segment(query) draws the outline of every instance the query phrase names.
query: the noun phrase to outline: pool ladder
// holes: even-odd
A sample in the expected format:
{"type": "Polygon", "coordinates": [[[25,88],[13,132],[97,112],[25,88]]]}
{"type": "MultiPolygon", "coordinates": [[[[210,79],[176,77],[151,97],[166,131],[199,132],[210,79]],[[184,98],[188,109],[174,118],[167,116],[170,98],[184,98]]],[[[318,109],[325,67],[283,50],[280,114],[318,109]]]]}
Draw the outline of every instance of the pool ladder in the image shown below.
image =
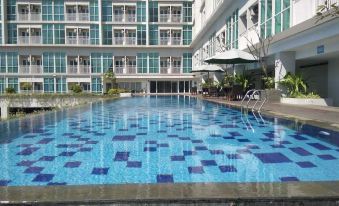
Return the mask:
{"type": "Polygon", "coordinates": [[[262,108],[267,101],[268,97],[267,92],[264,90],[259,90],[254,89],[247,91],[241,102],[241,111],[243,111],[246,106],[246,110],[247,112],[249,108],[249,104],[251,100],[256,100],[254,104],[253,104],[251,108],[252,112],[256,111],[259,113],[260,113],[262,108]],[[244,101],[248,100],[247,101],[247,102],[244,101]],[[244,104],[245,102],[246,104],[246,105],[244,104]],[[256,106],[260,105],[259,106],[259,107],[256,106]]]}

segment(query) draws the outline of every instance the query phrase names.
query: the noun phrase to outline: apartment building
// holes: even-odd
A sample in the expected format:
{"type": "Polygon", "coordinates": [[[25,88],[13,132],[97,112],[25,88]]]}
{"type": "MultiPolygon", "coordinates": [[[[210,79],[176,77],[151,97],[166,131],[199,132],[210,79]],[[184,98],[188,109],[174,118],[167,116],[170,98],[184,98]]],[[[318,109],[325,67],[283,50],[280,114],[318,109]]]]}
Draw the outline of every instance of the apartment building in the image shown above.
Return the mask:
{"type": "Polygon", "coordinates": [[[192,39],[192,0],[178,1],[168,0],[155,1],[145,0],[7,0],[0,0],[0,37],[0,93],[4,92],[5,88],[12,87],[18,92],[26,92],[23,85],[32,84],[32,93],[61,93],[68,92],[74,84],[80,84],[85,92],[101,93],[112,87],[109,82],[105,82],[103,75],[108,70],[113,70],[116,75],[120,87],[133,90],[154,93],[182,93],[189,92],[194,76],[190,73],[192,69],[192,56],[190,46],[192,39]]]}
{"type": "MultiPolygon", "coordinates": [[[[203,64],[205,59],[219,52],[233,48],[248,51],[248,45],[261,43],[265,39],[270,41],[266,59],[268,66],[268,74],[274,77],[276,82],[282,79],[287,72],[297,73],[301,73],[306,80],[309,87],[309,92],[314,91],[324,98],[329,98],[333,100],[335,106],[339,106],[339,27],[339,18],[335,17],[319,20],[316,16],[318,6],[325,3],[325,0],[239,0],[235,1],[229,0],[195,0],[193,7],[194,18],[193,21],[193,40],[191,45],[193,52],[193,68],[203,64]]],[[[248,73],[253,77],[257,88],[263,88],[263,83],[260,76],[262,71],[257,64],[249,64],[247,65],[236,65],[236,73],[248,73]]],[[[327,0],[328,5],[335,3],[339,4],[339,0],[327,0]]],[[[233,72],[231,67],[228,69],[223,65],[229,72],[233,72]]],[[[280,88],[277,82],[275,87],[280,88]]],[[[217,81],[218,76],[215,77],[217,81]]]]}

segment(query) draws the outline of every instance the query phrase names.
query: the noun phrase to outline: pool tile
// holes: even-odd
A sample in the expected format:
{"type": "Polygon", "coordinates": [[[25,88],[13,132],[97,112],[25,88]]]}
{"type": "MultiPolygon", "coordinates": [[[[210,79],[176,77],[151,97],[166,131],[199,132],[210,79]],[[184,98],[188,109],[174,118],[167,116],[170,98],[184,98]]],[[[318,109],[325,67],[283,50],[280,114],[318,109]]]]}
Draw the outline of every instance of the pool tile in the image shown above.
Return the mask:
{"type": "Polygon", "coordinates": [[[234,166],[230,165],[221,165],[223,166],[219,166],[219,170],[223,173],[230,172],[237,172],[237,170],[234,166]]]}
{"type": "Polygon", "coordinates": [[[248,139],[237,139],[238,142],[252,142],[248,139]]]}
{"type": "Polygon", "coordinates": [[[163,143],[159,144],[156,146],[160,147],[165,148],[169,147],[169,144],[167,143],[163,143]]]}
{"type": "Polygon", "coordinates": [[[285,146],[280,144],[275,144],[270,146],[273,148],[285,148],[285,146]]]}
{"type": "Polygon", "coordinates": [[[112,140],[115,141],[134,141],[136,137],[135,135],[117,135],[115,136],[114,136],[112,140]]]}
{"type": "Polygon", "coordinates": [[[60,186],[67,185],[67,183],[65,182],[50,182],[46,185],[51,186],[60,186]]]}
{"type": "Polygon", "coordinates": [[[174,182],[173,177],[173,175],[169,174],[161,174],[157,175],[157,183],[172,183],[174,182]]]}
{"type": "Polygon", "coordinates": [[[117,152],[115,156],[114,161],[128,161],[129,155],[131,153],[127,152],[117,152]]]}
{"type": "Polygon", "coordinates": [[[223,155],[224,153],[224,151],[222,150],[210,150],[210,153],[213,155],[223,155]]]}
{"type": "Polygon", "coordinates": [[[17,155],[21,155],[26,156],[30,155],[36,151],[40,149],[40,147],[31,147],[27,148],[23,150],[18,153],[17,154],[17,155]]]}
{"type": "Polygon", "coordinates": [[[138,161],[128,161],[127,163],[127,167],[132,168],[141,168],[142,166],[142,162],[138,161]]]}
{"type": "Polygon", "coordinates": [[[72,161],[74,162],[69,162],[65,163],[64,167],[67,168],[76,168],[80,166],[81,164],[81,162],[79,161],[72,161]]]}
{"type": "Polygon", "coordinates": [[[157,151],[157,148],[155,147],[144,147],[144,152],[153,152],[157,151]]]}
{"type": "Polygon", "coordinates": [[[12,181],[10,180],[6,180],[0,179],[0,186],[8,186],[8,184],[12,181]]]}
{"type": "Polygon", "coordinates": [[[77,153],[75,152],[68,152],[66,151],[61,153],[57,156],[62,156],[69,157],[73,156],[73,155],[77,153]]]}
{"type": "Polygon", "coordinates": [[[171,156],[171,161],[185,161],[185,156],[171,156]]]}
{"type": "Polygon", "coordinates": [[[54,138],[45,138],[41,140],[36,144],[47,144],[54,140],[54,138]]]}
{"type": "Polygon", "coordinates": [[[93,168],[92,173],[90,174],[97,175],[107,175],[109,168],[93,168]]]}
{"type": "Polygon", "coordinates": [[[48,182],[52,180],[54,176],[54,174],[39,174],[31,181],[36,182],[48,182]]]}
{"type": "Polygon", "coordinates": [[[202,151],[207,150],[209,149],[205,146],[196,146],[195,149],[197,151],[202,151]]]}
{"type": "Polygon", "coordinates": [[[319,150],[332,150],[330,148],[326,146],[319,143],[308,143],[309,145],[319,150]]]}
{"type": "Polygon", "coordinates": [[[286,163],[293,162],[289,159],[284,155],[280,153],[254,153],[255,156],[264,163],[286,163]]]}
{"type": "Polygon", "coordinates": [[[41,159],[40,157],[38,161],[54,161],[55,157],[56,156],[42,156],[41,159]]]}
{"type": "Polygon", "coordinates": [[[217,164],[215,160],[201,160],[202,167],[203,166],[217,166],[217,164]]]}
{"type": "Polygon", "coordinates": [[[324,154],[326,155],[318,155],[318,157],[324,160],[333,160],[338,159],[333,156],[328,154],[324,154]]]}
{"type": "Polygon", "coordinates": [[[302,168],[312,168],[317,166],[315,165],[311,162],[306,161],[304,162],[296,162],[296,164],[300,166],[302,168]]]}
{"type": "Polygon", "coordinates": [[[35,163],[36,163],[36,161],[24,160],[23,160],[15,165],[20,166],[24,166],[29,167],[35,163]]]}
{"type": "Polygon", "coordinates": [[[238,132],[229,132],[230,135],[234,137],[239,136],[244,136],[238,132]]]}
{"type": "Polygon", "coordinates": [[[242,159],[241,155],[237,154],[227,154],[225,155],[229,158],[227,159],[242,159]]]}
{"type": "Polygon", "coordinates": [[[236,139],[234,138],[236,137],[231,136],[223,136],[222,138],[226,140],[236,139]]]}
{"type": "Polygon", "coordinates": [[[195,143],[200,144],[198,143],[203,143],[203,140],[192,140],[191,139],[192,143],[195,143]]]}
{"type": "Polygon", "coordinates": [[[24,173],[31,174],[36,174],[41,172],[44,168],[42,167],[28,167],[24,172],[24,173]]]}
{"type": "Polygon", "coordinates": [[[186,156],[198,155],[197,154],[197,152],[195,151],[183,151],[183,155],[186,156]]]}
{"type": "Polygon", "coordinates": [[[282,177],[279,179],[283,182],[295,182],[300,180],[296,177],[282,177]]]}
{"type": "Polygon", "coordinates": [[[260,149],[260,147],[258,145],[250,144],[245,146],[247,147],[245,148],[250,149],[260,149]]]}
{"type": "Polygon", "coordinates": [[[304,141],[309,139],[300,135],[296,135],[298,134],[294,135],[289,135],[292,137],[297,140],[304,141]]]}
{"type": "Polygon", "coordinates": [[[304,149],[300,147],[296,147],[294,148],[289,148],[290,150],[297,154],[301,156],[309,156],[313,154],[304,149]]]}
{"type": "Polygon", "coordinates": [[[188,170],[190,174],[203,174],[204,172],[204,170],[202,166],[197,166],[193,167],[188,167],[188,170]]]}
{"type": "Polygon", "coordinates": [[[93,148],[83,147],[84,148],[80,148],[79,151],[80,152],[88,152],[92,151],[93,148]]]}
{"type": "Polygon", "coordinates": [[[157,141],[153,140],[148,140],[150,141],[145,141],[145,144],[157,144],[157,141]]]}

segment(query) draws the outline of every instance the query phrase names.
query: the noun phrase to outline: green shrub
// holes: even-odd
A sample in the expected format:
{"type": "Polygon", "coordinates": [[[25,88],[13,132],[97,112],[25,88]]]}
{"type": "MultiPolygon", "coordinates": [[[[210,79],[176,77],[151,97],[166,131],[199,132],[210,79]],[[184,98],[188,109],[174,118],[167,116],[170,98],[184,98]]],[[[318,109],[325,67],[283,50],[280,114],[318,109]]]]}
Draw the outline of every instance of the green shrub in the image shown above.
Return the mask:
{"type": "Polygon", "coordinates": [[[264,81],[264,85],[265,89],[274,89],[275,87],[275,81],[273,77],[270,77],[266,76],[268,77],[263,77],[262,80],[264,81]]]}
{"type": "Polygon", "coordinates": [[[131,91],[124,89],[117,88],[119,89],[111,89],[108,91],[108,95],[114,96],[115,95],[119,95],[121,93],[127,93],[131,91]]]}
{"type": "Polygon", "coordinates": [[[21,89],[24,90],[32,90],[32,83],[28,82],[24,82],[22,83],[21,84],[21,89]]]}
{"type": "Polygon", "coordinates": [[[5,89],[5,93],[10,94],[15,94],[16,92],[17,91],[13,88],[9,87],[5,89]]]}
{"type": "Polygon", "coordinates": [[[82,91],[82,89],[80,85],[78,84],[76,84],[72,86],[71,89],[74,93],[81,93],[82,91]]]}

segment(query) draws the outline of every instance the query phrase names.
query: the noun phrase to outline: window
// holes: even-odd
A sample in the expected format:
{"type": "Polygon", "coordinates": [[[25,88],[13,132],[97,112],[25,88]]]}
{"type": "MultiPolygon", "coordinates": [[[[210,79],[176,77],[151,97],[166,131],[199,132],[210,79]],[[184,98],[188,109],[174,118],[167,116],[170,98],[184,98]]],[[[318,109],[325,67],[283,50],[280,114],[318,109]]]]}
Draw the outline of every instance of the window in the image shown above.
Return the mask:
{"type": "Polygon", "coordinates": [[[53,19],[53,13],[52,15],[53,9],[53,1],[49,0],[42,0],[42,20],[47,21],[52,21],[53,19]]]}
{"type": "Polygon", "coordinates": [[[92,78],[92,92],[95,93],[102,93],[102,83],[101,78],[92,78]]]}
{"type": "Polygon", "coordinates": [[[113,70],[113,62],[112,58],[113,54],[111,53],[104,53],[102,54],[103,58],[103,73],[107,72],[108,70],[111,71],[113,70]]]}
{"type": "Polygon", "coordinates": [[[53,25],[51,24],[43,24],[42,26],[42,30],[43,44],[53,44],[53,25]]]}
{"type": "Polygon", "coordinates": [[[184,53],[183,56],[183,73],[190,73],[192,70],[192,54],[190,53],[184,53]]]}
{"type": "Polygon", "coordinates": [[[47,53],[43,53],[43,63],[44,73],[54,73],[54,55],[53,53],[45,52],[47,53]]]}
{"type": "Polygon", "coordinates": [[[149,73],[159,73],[159,53],[149,53],[149,73]]]}
{"type": "Polygon", "coordinates": [[[158,2],[149,2],[149,21],[152,22],[158,22],[158,2]]]}
{"type": "Polygon", "coordinates": [[[137,56],[137,61],[138,73],[148,73],[147,69],[148,69],[147,53],[138,53],[137,56]]]}
{"type": "Polygon", "coordinates": [[[16,0],[8,0],[7,3],[7,20],[15,20],[16,18],[16,0]]]}
{"type": "Polygon", "coordinates": [[[7,70],[6,63],[6,53],[1,52],[0,55],[0,73],[6,73],[6,68],[7,70]]]}
{"type": "Polygon", "coordinates": [[[146,45],[146,26],[144,25],[138,25],[137,28],[137,41],[138,45],[146,45]]]}
{"type": "Polygon", "coordinates": [[[290,0],[275,0],[275,34],[283,31],[289,28],[290,26],[290,0]]]}
{"type": "Polygon", "coordinates": [[[66,91],[66,78],[56,78],[56,92],[59,93],[65,93],[66,91]]]}
{"type": "Polygon", "coordinates": [[[1,77],[0,78],[0,94],[3,93],[4,93],[6,85],[5,82],[5,78],[1,77]]]}
{"type": "Polygon", "coordinates": [[[64,0],[54,0],[54,20],[57,21],[64,21],[64,0]]]}
{"type": "Polygon", "coordinates": [[[190,26],[186,25],[188,26],[183,26],[183,45],[190,45],[192,41],[192,26],[190,26]]]}
{"type": "Polygon", "coordinates": [[[91,63],[92,73],[101,73],[102,71],[101,58],[101,54],[99,53],[92,53],[91,56],[91,63]]]}
{"type": "Polygon", "coordinates": [[[266,38],[272,35],[272,0],[262,0],[260,1],[261,15],[260,20],[261,18],[260,25],[260,33],[262,38],[266,38]]]}
{"type": "Polygon", "coordinates": [[[150,25],[150,29],[149,33],[150,43],[148,44],[153,45],[158,45],[158,25],[150,25]]]}
{"type": "Polygon", "coordinates": [[[19,89],[18,84],[18,78],[8,78],[8,83],[7,88],[11,88],[15,89],[16,92],[18,92],[18,87],[19,89]]]}
{"type": "Polygon", "coordinates": [[[66,54],[64,53],[55,53],[55,73],[65,73],[66,71],[66,57],[65,59],[66,54]]]}
{"type": "Polygon", "coordinates": [[[184,2],[183,5],[183,18],[184,22],[192,22],[192,3],[190,2],[184,2]]]}
{"type": "Polygon", "coordinates": [[[7,25],[8,40],[8,44],[17,44],[17,24],[9,23],[7,25]]]}
{"type": "Polygon", "coordinates": [[[142,2],[138,1],[137,4],[137,22],[145,22],[146,20],[146,2],[142,2]]]}
{"type": "Polygon", "coordinates": [[[44,93],[54,93],[54,78],[44,78],[44,93]]]}
{"type": "Polygon", "coordinates": [[[228,50],[234,48],[238,49],[238,21],[239,17],[238,14],[238,10],[236,10],[231,17],[228,17],[226,21],[226,49],[228,50]]]}
{"type": "Polygon", "coordinates": [[[106,21],[110,21],[111,23],[112,19],[112,1],[107,0],[103,0],[102,3],[102,20],[108,22],[106,21]]]}
{"type": "Polygon", "coordinates": [[[99,14],[98,7],[98,0],[90,0],[90,21],[97,21],[99,20],[99,16],[98,12],[99,14]]]}
{"type": "Polygon", "coordinates": [[[98,39],[100,39],[99,34],[99,25],[93,25],[93,23],[90,27],[90,34],[91,44],[94,45],[98,45],[100,40],[98,39]]]}
{"type": "Polygon", "coordinates": [[[65,44],[65,29],[63,24],[56,24],[55,23],[54,28],[55,44],[65,44]]]}
{"type": "Polygon", "coordinates": [[[10,73],[18,73],[18,54],[13,52],[9,52],[11,53],[7,53],[7,72],[10,73]]]}
{"type": "Polygon", "coordinates": [[[103,25],[103,44],[106,45],[112,45],[112,25],[103,25]]]}

